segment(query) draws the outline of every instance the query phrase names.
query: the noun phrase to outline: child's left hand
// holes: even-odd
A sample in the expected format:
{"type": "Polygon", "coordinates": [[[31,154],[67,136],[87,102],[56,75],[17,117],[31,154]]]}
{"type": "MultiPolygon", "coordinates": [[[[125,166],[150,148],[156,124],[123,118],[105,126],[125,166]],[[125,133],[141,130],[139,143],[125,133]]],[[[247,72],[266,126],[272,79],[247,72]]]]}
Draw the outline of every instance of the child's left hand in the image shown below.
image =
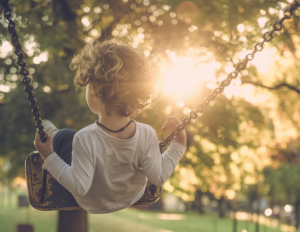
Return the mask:
{"type": "Polygon", "coordinates": [[[46,132],[47,140],[44,144],[41,140],[40,137],[41,136],[37,133],[35,137],[34,145],[38,151],[43,157],[45,159],[54,152],[53,150],[52,141],[52,137],[47,133],[46,132]]]}

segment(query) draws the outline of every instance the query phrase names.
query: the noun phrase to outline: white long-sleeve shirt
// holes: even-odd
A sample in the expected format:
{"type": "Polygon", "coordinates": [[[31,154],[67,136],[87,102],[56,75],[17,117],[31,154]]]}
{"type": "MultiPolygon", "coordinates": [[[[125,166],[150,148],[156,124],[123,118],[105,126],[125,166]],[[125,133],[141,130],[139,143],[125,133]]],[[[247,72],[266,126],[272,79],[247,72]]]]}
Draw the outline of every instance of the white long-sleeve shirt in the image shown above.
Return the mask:
{"type": "Polygon", "coordinates": [[[56,153],[52,153],[44,162],[43,167],[60,183],[69,191],[70,191],[79,205],[85,210],[90,213],[108,213],[123,209],[132,205],[143,196],[148,178],[151,183],[159,186],[163,185],[173,172],[181,157],[186,147],[174,140],[162,156],[159,149],[159,143],[154,129],[148,125],[141,123],[135,121],[136,125],[136,131],[133,137],[129,139],[119,139],[108,134],[100,127],[95,123],[88,126],[76,133],[73,141],[72,162],[71,166],[65,163],[56,153]]]}

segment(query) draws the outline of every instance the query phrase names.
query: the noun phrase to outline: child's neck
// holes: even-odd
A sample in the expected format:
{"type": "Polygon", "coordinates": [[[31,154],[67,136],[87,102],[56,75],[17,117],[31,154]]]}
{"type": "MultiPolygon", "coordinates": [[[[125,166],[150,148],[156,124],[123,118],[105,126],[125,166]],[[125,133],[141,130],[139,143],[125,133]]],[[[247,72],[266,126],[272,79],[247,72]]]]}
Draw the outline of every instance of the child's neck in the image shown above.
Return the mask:
{"type": "MultiPolygon", "coordinates": [[[[123,116],[116,114],[107,115],[105,114],[99,114],[99,122],[106,127],[111,130],[118,130],[122,128],[127,125],[130,120],[130,118],[125,116],[123,116]]],[[[117,133],[111,132],[110,131],[105,129],[106,128],[102,128],[106,133],[114,137],[121,139],[128,139],[132,138],[135,134],[136,130],[136,126],[135,123],[131,123],[126,129],[122,131],[117,133]]]]}
{"type": "Polygon", "coordinates": [[[116,114],[106,115],[108,114],[99,114],[99,122],[104,125],[108,128],[112,130],[117,130],[125,126],[130,120],[128,116],[123,116],[116,114]]]}

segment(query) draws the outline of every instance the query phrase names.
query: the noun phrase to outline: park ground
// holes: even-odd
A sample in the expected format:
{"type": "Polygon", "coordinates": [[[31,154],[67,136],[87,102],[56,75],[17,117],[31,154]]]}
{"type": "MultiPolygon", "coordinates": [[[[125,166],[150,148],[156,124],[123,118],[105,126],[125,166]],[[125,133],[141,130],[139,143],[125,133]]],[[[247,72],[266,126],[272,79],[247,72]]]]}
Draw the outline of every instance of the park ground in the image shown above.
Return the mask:
{"type": "MultiPolygon", "coordinates": [[[[142,211],[130,208],[115,213],[98,215],[90,214],[88,215],[89,225],[89,232],[172,232],[233,232],[233,220],[228,217],[220,220],[216,215],[201,215],[195,212],[181,213],[170,213],[146,211],[142,211]]],[[[4,209],[0,210],[0,232],[13,232],[16,224],[31,223],[34,227],[35,232],[56,232],[57,212],[53,211],[49,212],[43,212],[30,208],[15,208],[13,209],[4,209]]],[[[237,223],[237,232],[256,232],[256,224],[245,220],[239,220],[237,223]]],[[[289,228],[282,225],[272,226],[261,225],[259,227],[259,232],[268,232],[291,231],[289,228]]]]}

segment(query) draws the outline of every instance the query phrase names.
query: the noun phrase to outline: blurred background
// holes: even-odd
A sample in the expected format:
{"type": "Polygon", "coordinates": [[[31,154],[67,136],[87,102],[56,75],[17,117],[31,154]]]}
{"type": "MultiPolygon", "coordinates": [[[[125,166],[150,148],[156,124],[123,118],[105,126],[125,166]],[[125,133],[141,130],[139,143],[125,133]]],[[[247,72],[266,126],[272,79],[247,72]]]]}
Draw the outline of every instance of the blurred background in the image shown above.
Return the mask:
{"type": "MultiPolygon", "coordinates": [[[[299,9],[293,18],[286,21],[280,33],[276,32],[273,40],[265,46],[231,84],[204,111],[197,120],[187,126],[188,144],[186,151],[171,177],[164,185],[163,196],[160,201],[147,207],[132,208],[105,215],[83,215],[88,221],[85,231],[148,231],[173,232],[177,231],[238,232],[299,231],[300,219],[300,145],[299,141],[300,93],[299,72],[300,64],[299,9]]],[[[42,118],[51,120],[58,128],[70,128],[78,130],[94,122],[97,118],[89,110],[85,102],[84,91],[75,91],[73,84],[74,73],[69,67],[72,58],[87,42],[116,38],[137,49],[160,68],[163,78],[159,95],[152,104],[133,118],[153,126],[160,140],[169,135],[160,129],[168,116],[175,115],[181,118],[187,117],[235,68],[236,64],[243,60],[246,54],[251,53],[254,44],[262,41],[262,34],[271,29],[274,21],[283,15],[283,9],[293,1],[261,0],[196,0],[192,1],[172,0],[10,0],[20,41],[27,55],[26,60],[42,118]]],[[[35,124],[18,70],[5,19],[1,16],[0,25],[0,231],[22,231],[18,225],[25,224],[32,225],[35,231],[49,232],[62,231],[57,225],[61,218],[58,212],[40,212],[28,206],[24,164],[25,159],[34,149],[35,124]]],[[[3,9],[0,5],[0,11],[3,16],[3,9]]]]}

